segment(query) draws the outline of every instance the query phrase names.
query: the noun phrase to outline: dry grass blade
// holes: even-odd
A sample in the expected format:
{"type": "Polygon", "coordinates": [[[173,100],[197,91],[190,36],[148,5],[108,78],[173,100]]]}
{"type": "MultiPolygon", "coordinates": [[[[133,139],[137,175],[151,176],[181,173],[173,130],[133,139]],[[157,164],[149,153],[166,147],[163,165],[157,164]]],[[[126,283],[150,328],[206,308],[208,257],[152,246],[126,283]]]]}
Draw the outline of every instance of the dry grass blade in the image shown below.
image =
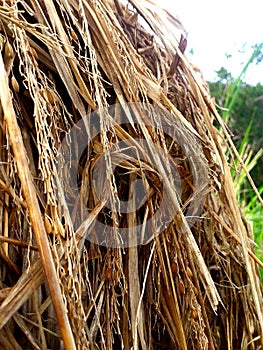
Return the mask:
{"type": "Polygon", "coordinates": [[[236,151],[228,133],[220,136],[212,121],[217,120],[224,130],[224,126],[210,97],[207,85],[199,76],[184,54],[187,35],[180,21],[150,0],[124,2],[117,0],[46,0],[0,1],[0,126],[0,232],[0,349],[69,349],[106,350],[123,349],[146,350],[191,349],[195,350],[234,349],[258,350],[263,346],[262,290],[258,268],[263,265],[255,256],[248,227],[237,204],[224,150],[226,146],[236,151]]]}
{"type": "Polygon", "coordinates": [[[40,350],[41,350],[40,346],[36,343],[36,341],[32,335],[28,327],[24,321],[19,314],[15,314],[14,317],[15,322],[16,322],[23,332],[27,337],[29,341],[33,347],[33,349],[40,350]]]}
{"type": "Polygon", "coordinates": [[[2,88],[0,94],[0,98],[6,123],[8,129],[10,140],[14,153],[15,160],[17,165],[22,188],[27,204],[28,209],[39,250],[40,255],[54,305],[57,315],[58,322],[60,326],[61,334],[67,349],[74,349],[75,345],[62,297],[51,251],[46,234],[46,232],[39,207],[35,190],[30,171],[28,166],[26,152],[24,146],[20,129],[17,123],[15,112],[11,103],[11,95],[9,91],[8,81],[2,56],[0,54],[0,79],[2,82],[2,88]]]}
{"type": "Polygon", "coordinates": [[[0,328],[2,328],[12,317],[25,303],[31,296],[33,291],[41,285],[45,281],[41,263],[42,262],[38,261],[30,267],[29,273],[24,273],[20,278],[16,285],[14,286],[0,306],[0,328]]]}

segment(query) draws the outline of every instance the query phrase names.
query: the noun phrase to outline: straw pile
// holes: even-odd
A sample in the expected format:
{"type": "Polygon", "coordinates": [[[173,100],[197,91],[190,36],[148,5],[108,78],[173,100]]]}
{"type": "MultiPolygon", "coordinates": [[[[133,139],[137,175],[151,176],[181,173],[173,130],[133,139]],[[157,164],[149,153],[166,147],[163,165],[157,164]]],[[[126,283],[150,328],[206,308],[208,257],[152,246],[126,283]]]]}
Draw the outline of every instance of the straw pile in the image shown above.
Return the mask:
{"type": "Polygon", "coordinates": [[[34,0],[9,0],[0,2],[0,93],[1,141],[0,196],[1,237],[0,252],[0,349],[262,349],[263,342],[262,292],[258,271],[259,262],[254,255],[251,232],[236,202],[227,160],[224,154],[226,147],[235,153],[228,131],[217,113],[206,86],[183,54],[186,44],[183,27],[178,20],[148,1],[134,0],[125,5],[118,1],[34,0]],[[136,207],[135,184],[139,179],[146,194],[143,205],[136,207]],[[129,203],[129,210],[121,214],[120,204],[129,203]],[[181,194],[177,193],[176,176],[180,178],[181,194]],[[84,150],[78,148],[85,140],[89,139],[84,150]],[[171,213],[173,218],[162,227],[171,213]],[[213,125],[221,125],[221,133],[213,125]],[[170,134],[168,125],[176,134],[170,134]]]}

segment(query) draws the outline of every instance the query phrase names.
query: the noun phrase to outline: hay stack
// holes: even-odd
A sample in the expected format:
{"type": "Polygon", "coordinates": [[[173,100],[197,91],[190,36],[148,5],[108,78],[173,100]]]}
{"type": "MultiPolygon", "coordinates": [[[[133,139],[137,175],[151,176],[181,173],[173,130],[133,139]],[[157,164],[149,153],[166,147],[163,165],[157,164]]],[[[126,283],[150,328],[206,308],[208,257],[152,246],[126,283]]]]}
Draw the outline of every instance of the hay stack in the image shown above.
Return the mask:
{"type": "Polygon", "coordinates": [[[261,264],[252,253],[251,234],[236,202],[224,148],[229,147],[235,152],[230,137],[215,108],[205,84],[198,78],[183,54],[186,42],[180,22],[148,1],[132,0],[127,7],[118,1],[32,0],[18,1],[1,1],[0,13],[1,149],[0,196],[1,237],[0,298],[0,349],[261,349],[263,343],[262,293],[257,265],[261,264]],[[147,194],[141,207],[136,208],[135,180],[140,180],[147,194]],[[120,215],[120,204],[129,202],[129,210],[120,215]],[[177,194],[178,187],[173,174],[179,175],[181,194],[177,194]],[[215,122],[221,124],[221,134],[214,126],[215,122]],[[92,177],[95,173],[97,184],[97,193],[92,177]],[[162,207],[158,220],[154,215],[162,207]],[[183,34],[178,40],[174,32],[183,34]],[[86,149],[81,149],[87,138],[86,149]],[[172,213],[172,220],[166,219],[172,213]]]}

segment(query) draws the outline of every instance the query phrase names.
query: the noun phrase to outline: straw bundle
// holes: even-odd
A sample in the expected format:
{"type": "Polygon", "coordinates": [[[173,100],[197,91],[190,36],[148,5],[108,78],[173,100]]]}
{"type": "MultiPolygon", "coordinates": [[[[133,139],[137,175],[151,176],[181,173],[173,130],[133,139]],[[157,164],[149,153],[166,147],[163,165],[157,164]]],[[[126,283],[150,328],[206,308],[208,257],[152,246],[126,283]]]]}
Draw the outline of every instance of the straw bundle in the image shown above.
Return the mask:
{"type": "Polygon", "coordinates": [[[118,1],[32,0],[18,1],[1,1],[0,12],[1,149],[0,196],[1,237],[0,252],[0,339],[1,349],[261,349],[263,344],[262,294],[257,265],[263,265],[253,254],[251,233],[236,202],[227,160],[223,150],[227,147],[236,152],[225,126],[217,113],[206,86],[183,55],[186,43],[183,27],[179,21],[149,1],[130,1],[128,6],[118,1]],[[142,197],[134,195],[139,184],[142,197]],[[215,128],[214,123],[221,125],[222,133],[215,128]],[[126,202],[126,211],[120,210],[126,202]]]}

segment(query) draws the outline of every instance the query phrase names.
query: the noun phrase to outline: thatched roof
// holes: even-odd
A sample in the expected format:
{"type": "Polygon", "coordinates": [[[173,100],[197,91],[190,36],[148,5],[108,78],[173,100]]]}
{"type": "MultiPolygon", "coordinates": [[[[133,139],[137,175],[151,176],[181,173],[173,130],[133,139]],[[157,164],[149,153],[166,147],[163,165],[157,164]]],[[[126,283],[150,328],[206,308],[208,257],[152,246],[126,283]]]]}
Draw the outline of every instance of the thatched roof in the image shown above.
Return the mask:
{"type": "Polygon", "coordinates": [[[1,162],[0,183],[1,191],[0,214],[2,231],[0,238],[0,349],[261,349],[263,342],[262,292],[258,270],[259,261],[253,253],[252,234],[237,204],[225,151],[226,147],[238,156],[226,127],[218,114],[206,84],[183,54],[186,44],[185,31],[180,21],[149,1],[134,0],[125,5],[118,1],[33,0],[0,2],[0,72],[1,162]],[[213,124],[220,124],[220,132],[213,124]]]}

